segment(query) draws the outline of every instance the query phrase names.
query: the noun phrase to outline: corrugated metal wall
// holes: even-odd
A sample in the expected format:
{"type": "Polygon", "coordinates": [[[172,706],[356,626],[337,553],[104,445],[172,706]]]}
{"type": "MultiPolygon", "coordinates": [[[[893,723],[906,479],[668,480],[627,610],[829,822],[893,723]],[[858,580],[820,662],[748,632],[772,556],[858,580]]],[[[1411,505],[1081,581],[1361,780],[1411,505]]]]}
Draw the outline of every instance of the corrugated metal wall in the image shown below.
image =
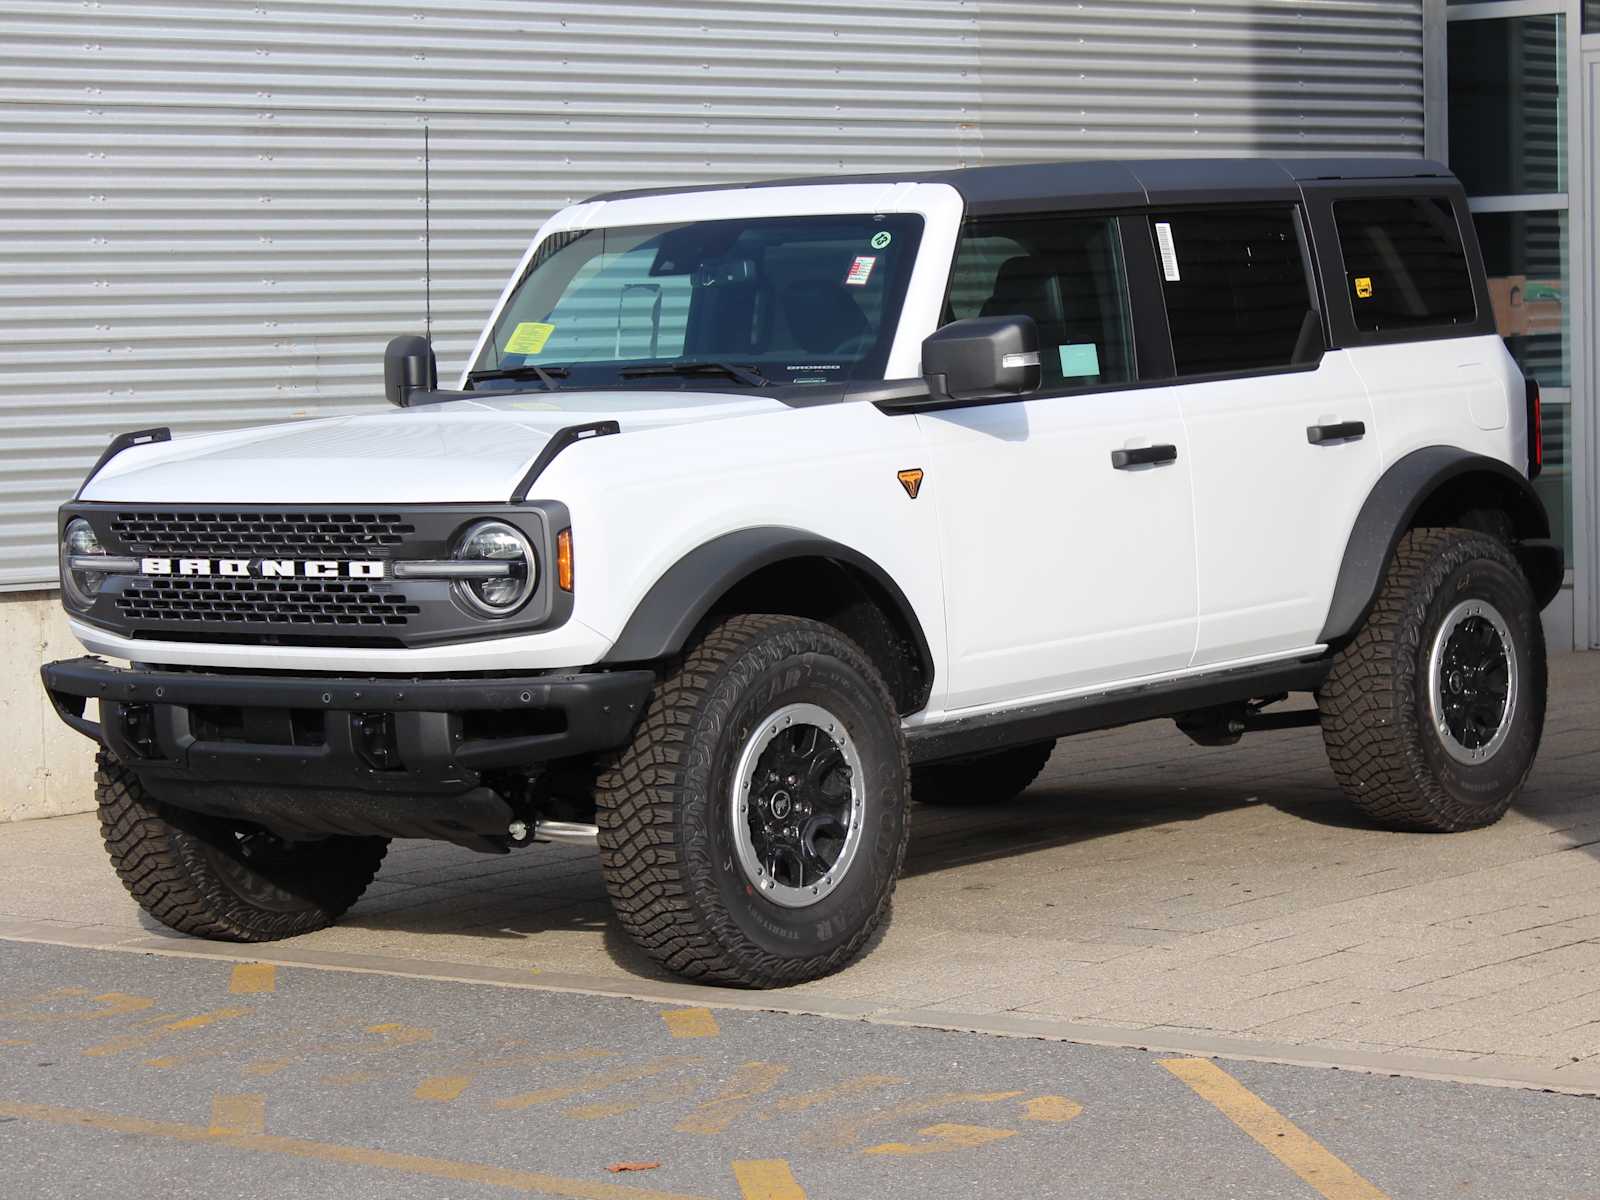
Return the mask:
{"type": "Polygon", "coordinates": [[[6,0],[0,12],[0,587],[36,586],[53,579],[53,512],[113,432],[165,423],[182,432],[334,412],[377,403],[383,341],[422,326],[423,125],[432,143],[433,325],[443,367],[457,368],[510,267],[545,213],[569,200],[618,186],[1113,154],[1420,152],[1422,145],[1422,0],[1265,0],[1259,3],[1017,0],[731,0],[552,3],[541,0],[252,0],[6,0]]]}

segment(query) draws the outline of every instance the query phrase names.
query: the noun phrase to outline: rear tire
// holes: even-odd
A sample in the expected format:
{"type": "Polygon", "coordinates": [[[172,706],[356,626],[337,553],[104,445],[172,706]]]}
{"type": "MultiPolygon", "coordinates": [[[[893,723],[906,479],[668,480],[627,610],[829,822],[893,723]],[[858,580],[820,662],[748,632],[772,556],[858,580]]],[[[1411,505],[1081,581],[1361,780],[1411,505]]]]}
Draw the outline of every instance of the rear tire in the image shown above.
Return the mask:
{"type": "Polygon", "coordinates": [[[257,827],[163,805],[146,792],[136,774],[103,750],[97,755],[97,800],[102,836],[113,865],[127,890],[151,916],[174,930],[209,939],[243,942],[273,941],[331,926],[359,898],[378,871],[388,845],[386,838],[339,836],[312,842],[286,842],[257,827]]]}
{"type": "Polygon", "coordinates": [[[858,647],[828,625],[786,616],[734,616],[714,626],[671,668],[656,689],[631,743],[602,771],[596,794],[602,870],[619,923],[644,950],[669,970],[692,979],[751,987],[798,983],[837,971],[859,951],[886,914],[908,840],[906,755],[897,709],[878,671],[858,647]]]}
{"type": "Polygon", "coordinates": [[[1048,762],[1057,743],[1053,739],[969,758],[914,768],[912,774],[913,799],[925,806],[947,807],[1002,804],[1019,796],[1034,782],[1048,762]]]}
{"type": "Polygon", "coordinates": [[[1547,684],[1543,632],[1531,588],[1505,543],[1487,535],[1458,529],[1416,529],[1402,537],[1374,607],[1353,641],[1340,651],[1318,696],[1325,745],[1335,774],[1354,805],[1377,823],[1401,830],[1451,832],[1485,827],[1501,818],[1521,788],[1534,761],[1542,734],[1547,684]]]}

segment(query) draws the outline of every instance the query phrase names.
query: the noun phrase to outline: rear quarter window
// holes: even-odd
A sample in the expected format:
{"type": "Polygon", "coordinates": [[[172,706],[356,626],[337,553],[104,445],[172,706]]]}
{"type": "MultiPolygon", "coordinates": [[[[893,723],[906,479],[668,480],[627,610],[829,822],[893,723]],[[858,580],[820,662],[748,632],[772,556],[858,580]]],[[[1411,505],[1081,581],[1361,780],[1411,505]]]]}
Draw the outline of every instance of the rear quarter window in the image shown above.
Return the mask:
{"type": "Polygon", "coordinates": [[[1377,197],[1338,200],[1333,208],[1356,329],[1367,333],[1421,330],[1473,323],[1477,314],[1470,272],[1455,213],[1448,200],[1440,197],[1377,197]]]}

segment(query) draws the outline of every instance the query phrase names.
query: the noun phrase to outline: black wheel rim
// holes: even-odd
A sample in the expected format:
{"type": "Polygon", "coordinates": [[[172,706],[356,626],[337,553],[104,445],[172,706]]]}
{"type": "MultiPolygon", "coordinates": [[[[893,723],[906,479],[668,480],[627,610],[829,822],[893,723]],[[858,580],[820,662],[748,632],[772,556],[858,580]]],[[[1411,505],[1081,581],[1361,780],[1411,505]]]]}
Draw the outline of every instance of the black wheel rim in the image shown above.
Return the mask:
{"type": "Polygon", "coordinates": [[[784,907],[798,908],[817,903],[837,887],[849,870],[860,842],[864,793],[860,757],[841,719],[817,705],[801,704],[781,708],[755,727],[742,749],[735,775],[731,820],[736,857],[748,882],[759,894],[784,907]]]}
{"type": "Polygon", "coordinates": [[[1482,763],[1499,751],[1508,736],[1515,705],[1518,681],[1512,635],[1503,615],[1488,601],[1468,600],[1456,605],[1444,618],[1433,641],[1429,663],[1429,702],[1434,725],[1448,754],[1464,763],[1482,763]]]}

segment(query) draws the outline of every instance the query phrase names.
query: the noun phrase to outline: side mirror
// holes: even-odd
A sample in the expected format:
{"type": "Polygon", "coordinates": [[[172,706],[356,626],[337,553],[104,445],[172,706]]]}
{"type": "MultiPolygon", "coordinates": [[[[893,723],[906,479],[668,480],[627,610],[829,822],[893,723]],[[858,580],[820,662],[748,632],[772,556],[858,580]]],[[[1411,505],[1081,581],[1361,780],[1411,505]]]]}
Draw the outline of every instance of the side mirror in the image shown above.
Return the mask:
{"type": "Polygon", "coordinates": [[[394,338],[387,344],[384,360],[384,379],[386,396],[391,403],[399,407],[408,407],[412,393],[437,389],[437,362],[429,340],[419,335],[402,335],[394,338]]]}
{"type": "Polygon", "coordinates": [[[922,366],[932,402],[965,402],[1002,399],[1030,393],[1040,386],[1041,374],[1037,326],[1031,317],[1018,315],[970,318],[953,322],[927,337],[922,344],[922,366]]]}

